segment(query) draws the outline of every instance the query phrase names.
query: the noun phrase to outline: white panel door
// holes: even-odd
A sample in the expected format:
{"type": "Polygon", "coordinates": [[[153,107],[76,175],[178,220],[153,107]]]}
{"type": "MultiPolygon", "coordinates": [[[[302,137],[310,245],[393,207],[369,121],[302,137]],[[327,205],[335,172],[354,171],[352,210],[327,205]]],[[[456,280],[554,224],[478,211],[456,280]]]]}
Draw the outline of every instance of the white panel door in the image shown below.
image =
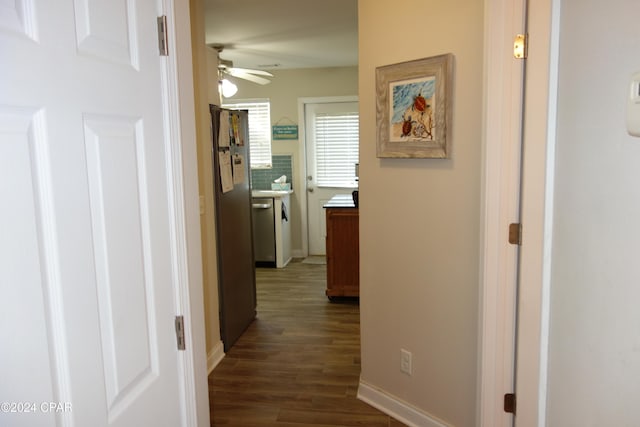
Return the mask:
{"type": "Polygon", "coordinates": [[[318,184],[316,170],[316,153],[317,149],[316,140],[315,117],[319,114],[337,114],[358,112],[358,102],[347,99],[329,103],[330,97],[327,101],[314,103],[306,103],[304,111],[305,117],[305,132],[307,179],[307,216],[309,251],[309,255],[326,255],[326,218],[324,206],[333,196],[341,194],[350,195],[357,187],[329,187],[318,184]]]}
{"type": "Polygon", "coordinates": [[[162,60],[158,53],[156,22],[163,9],[160,2],[153,0],[0,0],[0,215],[0,402],[0,424],[4,426],[183,426],[181,375],[174,328],[175,294],[170,186],[169,143],[163,117],[167,105],[162,60]]]}

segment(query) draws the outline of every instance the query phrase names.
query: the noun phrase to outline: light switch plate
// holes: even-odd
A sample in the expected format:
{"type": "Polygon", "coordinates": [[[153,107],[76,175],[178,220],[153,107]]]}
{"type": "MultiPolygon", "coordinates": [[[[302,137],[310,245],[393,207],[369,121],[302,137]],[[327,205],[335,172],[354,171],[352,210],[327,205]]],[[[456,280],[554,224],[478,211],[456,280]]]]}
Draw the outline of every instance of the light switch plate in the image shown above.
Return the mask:
{"type": "Polygon", "coordinates": [[[640,71],[632,75],[629,91],[627,106],[627,130],[630,135],[640,137],[640,71]]]}

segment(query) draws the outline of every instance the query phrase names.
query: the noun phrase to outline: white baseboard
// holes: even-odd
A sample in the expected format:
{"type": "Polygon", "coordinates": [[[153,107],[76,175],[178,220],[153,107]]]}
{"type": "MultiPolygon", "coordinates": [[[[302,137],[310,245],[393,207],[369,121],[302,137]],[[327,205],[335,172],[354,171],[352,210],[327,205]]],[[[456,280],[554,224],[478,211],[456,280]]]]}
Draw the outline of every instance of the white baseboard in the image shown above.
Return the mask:
{"type": "Polygon", "coordinates": [[[361,380],[360,379],[357,396],[359,399],[383,412],[410,427],[450,427],[450,425],[413,407],[407,403],[361,380]]]}
{"type": "Polygon", "coordinates": [[[207,354],[207,373],[210,374],[213,370],[225,356],[223,342],[219,341],[207,354]]]}

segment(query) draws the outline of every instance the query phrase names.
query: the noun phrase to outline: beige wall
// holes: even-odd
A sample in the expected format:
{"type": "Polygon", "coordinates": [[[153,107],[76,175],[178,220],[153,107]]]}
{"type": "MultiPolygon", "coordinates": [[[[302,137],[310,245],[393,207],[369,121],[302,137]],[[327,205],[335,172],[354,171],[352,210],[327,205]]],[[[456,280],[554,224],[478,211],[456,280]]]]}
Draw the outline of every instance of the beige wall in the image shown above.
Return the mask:
{"type": "Polygon", "coordinates": [[[452,3],[426,0],[360,0],[359,5],[359,32],[360,160],[360,230],[362,381],[411,405],[424,413],[456,426],[473,426],[475,420],[478,328],[479,258],[483,59],[483,1],[461,0],[452,3]],[[444,53],[454,54],[453,121],[450,159],[376,159],[375,67],[437,55],[444,53]],[[407,376],[400,371],[400,348],[413,353],[413,376],[407,376]]]}
{"type": "Polygon", "coordinates": [[[210,117],[208,107],[209,103],[219,104],[219,97],[215,71],[217,67],[217,61],[216,52],[205,46],[204,27],[204,6],[202,0],[191,0],[190,4],[191,10],[192,39],[196,117],[196,132],[198,152],[198,172],[201,202],[201,229],[205,317],[206,343],[207,355],[210,357],[217,352],[222,352],[220,336],[218,305],[217,261],[215,235],[212,169],[211,163],[210,140],[210,117]],[[215,70],[213,74],[208,70],[215,70]]]}
{"type": "MultiPolygon", "coordinates": [[[[282,119],[282,124],[289,124],[293,121],[300,126],[302,119],[298,117],[298,99],[305,97],[320,97],[357,95],[358,87],[358,67],[340,67],[338,68],[302,69],[273,71],[272,83],[262,86],[239,79],[233,79],[239,89],[237,94],[230,101],[252,98],[269,98],[271,102],[271,119],[273,125],[282,119]]],[[[303,214],[302,203],[306,203],[304,194],[299,191],[305,188],[305,179],[303,150],[301,146],[304,142],[299,140],[290,141],[273,141],[272,148],[273,154],[291,154],[293,159],[293,181],[294,193],[291,200],[292,208],[292,250],[299,255],[302,249],[302,234],[307,231],[302,229],[301,218],[303,214]]]]}

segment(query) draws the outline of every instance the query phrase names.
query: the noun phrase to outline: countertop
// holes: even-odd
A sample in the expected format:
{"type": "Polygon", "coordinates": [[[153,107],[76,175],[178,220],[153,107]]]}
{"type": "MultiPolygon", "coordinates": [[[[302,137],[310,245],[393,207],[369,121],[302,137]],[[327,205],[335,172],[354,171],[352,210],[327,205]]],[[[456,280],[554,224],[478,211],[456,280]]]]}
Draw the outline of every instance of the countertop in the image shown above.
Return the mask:
{"type": "Polygon", "coordinates": [[[331,198],[327,203],[322,206],[325,208],[356,208],[353,198],[351,194],[339,194],[331,198]]]}
{"type": "Polygon", "coordinates": [[[281,198],[285,196],[293,193],[293,190],[252,190],[252,198],[281,198]]]}

